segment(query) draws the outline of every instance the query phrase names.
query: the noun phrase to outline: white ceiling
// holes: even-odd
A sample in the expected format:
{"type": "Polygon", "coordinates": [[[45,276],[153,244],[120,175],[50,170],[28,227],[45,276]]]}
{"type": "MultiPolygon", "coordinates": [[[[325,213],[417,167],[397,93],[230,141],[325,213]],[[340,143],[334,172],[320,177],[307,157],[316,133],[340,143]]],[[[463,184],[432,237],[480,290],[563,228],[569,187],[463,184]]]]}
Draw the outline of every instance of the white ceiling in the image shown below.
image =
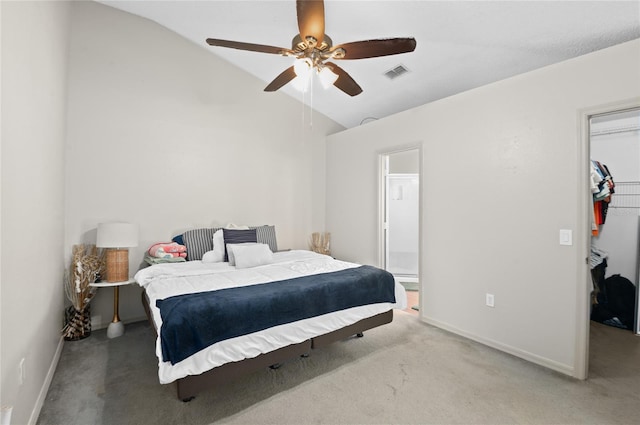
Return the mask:
{"type": "MultiPolygon", "coordinates": [[[[640,0],[631,1],[352,1],[327,0],[325,4],[325,31],[333,40],[334,44],[378,38],[415,37],[418,46],[413,53],[369,59],[340,61],[339,65],[353,77],[363,89],[363,93],[355,97],[350,97],[334,87],[325,90],[316,84],[312,96],[299,93],[289,84],[279,90],[302,101],[346,127],[352,127],[492,82],[640,37],[640,0]],[[390,81],[384,73],[401,63],[411,72],[390,81]]],[[[208,46],[204,40],[209,37],[289,48],[297,29],[296,7],[294,0],[268,1],[157,1],[151,0],[117,1],[105,0],[101,3],[147,18],[166,27],[252,74],[267,84],[292,63],[291,58],[274,55],[208,46]]]]}

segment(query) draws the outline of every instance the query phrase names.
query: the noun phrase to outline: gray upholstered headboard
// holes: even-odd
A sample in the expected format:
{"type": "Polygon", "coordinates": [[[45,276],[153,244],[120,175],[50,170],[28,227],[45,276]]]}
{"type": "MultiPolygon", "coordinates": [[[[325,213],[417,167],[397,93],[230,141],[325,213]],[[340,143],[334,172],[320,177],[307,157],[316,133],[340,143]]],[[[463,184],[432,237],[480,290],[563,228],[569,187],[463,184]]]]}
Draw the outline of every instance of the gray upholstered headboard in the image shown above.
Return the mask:
{"type": "MultiPolygon", "coordinates": [[[[201,260],[205,253],[213,249],[213,236],[216,231],[223,228],[200,228],[186,231],[182,234],[175,237],[172,240],[182,245],[185,245],[187,249],[187,260],[201,260]]],[[[268,244],[272,252],[278,251],[276,233],[274,225],[263,225],[261,226],[252,226],[248,228],[251,230],[255,229],[257,242],[268,244]]]]}

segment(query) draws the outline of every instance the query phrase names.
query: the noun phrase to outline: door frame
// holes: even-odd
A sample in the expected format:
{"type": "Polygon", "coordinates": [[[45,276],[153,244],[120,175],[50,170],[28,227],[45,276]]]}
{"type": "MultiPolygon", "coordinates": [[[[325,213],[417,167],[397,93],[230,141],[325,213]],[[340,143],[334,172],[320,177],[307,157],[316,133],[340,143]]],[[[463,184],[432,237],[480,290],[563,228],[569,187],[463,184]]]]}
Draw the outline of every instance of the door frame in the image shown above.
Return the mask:
{"type": "Polygon", "coordinates": [[[577,235],[577,266],[576,319],[574,376],[579,379],[587,379],[589,366],[589,350],[591,293],[592,285],[589,263],[591,240],[591,194],[589,186],[590,162],[590,120],[592,116],[623,112],[627,110],[640,108],[640,97],[635,97],[626,100],[585,108],[578,111],[578,150],[579,154],[578,175],[578,213],[577,222],[578,228],[577,235]]]}

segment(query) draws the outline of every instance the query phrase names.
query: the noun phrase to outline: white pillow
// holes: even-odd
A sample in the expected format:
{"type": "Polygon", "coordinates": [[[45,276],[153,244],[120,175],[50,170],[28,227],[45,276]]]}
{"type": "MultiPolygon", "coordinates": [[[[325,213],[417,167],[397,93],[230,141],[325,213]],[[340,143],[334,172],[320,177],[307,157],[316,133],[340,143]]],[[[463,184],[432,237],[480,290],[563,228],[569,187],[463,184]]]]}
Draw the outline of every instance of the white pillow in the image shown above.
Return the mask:
{"type": "Polygon", "coordinates": [[[253,245],[257,244],[254,242],[247,242],[243,243],[231,244],[226,244],[228,261],[230,266],[235,266],[235,253],[234,248],[240,246],[253,245]]]}
{"type": "Polygon", "coordinates": [[[221,229],[215,232],[212,239],[213,250],[207,251],[202,257],[202,262],[211,263],[220,262],[224,261],[225,247],[223,230],[221,229]]]}
{"type": "Polygon", "coordinates": [[[240,244],[231,244],[227,245],[230,265],[234,265],[238,268],[248,268],[273,263],[273,254],[268,245],[260,243],[242,243],[240,244]]]}
{"type": "Polygon", "coordinates": [[[217,259],[215,254],[216,254],[214,250],[211,250],[204,253],[201,260],[204,263],[211,263],[220,262],[217,259]]]}
{"type": "Polygon", "coordinates": [[[214,233],[213,238],[213,250],[216,254],[217,263],[224,261],[225,248],[224,235],[223,230],[219,229],[214,233]]]}

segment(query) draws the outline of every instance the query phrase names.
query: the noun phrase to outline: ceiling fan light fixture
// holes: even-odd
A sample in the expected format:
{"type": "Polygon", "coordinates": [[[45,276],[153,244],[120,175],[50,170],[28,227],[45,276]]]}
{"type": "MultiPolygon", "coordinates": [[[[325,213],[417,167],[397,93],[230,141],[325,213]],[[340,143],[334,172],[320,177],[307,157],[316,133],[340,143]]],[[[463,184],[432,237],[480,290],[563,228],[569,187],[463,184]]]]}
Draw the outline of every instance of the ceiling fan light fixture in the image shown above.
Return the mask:
{"type": "Polygon", "coordinates": [[[296,59],[293,66],[294,72],[297,76],[291,82],[294,88],[301,92],[306,92],[308,88],[311,77],[311,73],[312,65],[310,61],[306,58],[296,59]]]}
{"type": "Polygon", "coordinates": [[[300,78],[308,79],[309,73],[310,75],[312,65],[310,61],[305,58],[300,59],[296,59],[293,66],[295,74],[300,78]]]}
{"type": "Polygon", "coordinates": [[[346,71],[334,63],[325,61],[329,60],[356,59],[364,59],[413,52],[417,46],[414,38],[401,38],[373,39],[344,43],[334,48],[331,38],[325,34],[324,0],[296,0],[296,12],[299,32],[292,39],[291,49],[267,45],[210,38],[205,39],[208,45],[248,51],[282,55],[296,59],[293,64],[283,71],[265,87],[264,91],[271,92],[278,90],[290,82],[300,91],[307,91],[311,86],[312,71],[318,73],[318,77],[324,87],[334,86],[349,96],[355,96],[362,93],[362,89],[346,71]]]}
{"type": "Polygon", "coordinates": [[[291,85],[298,91],[304,93],[308,91],[310,79],[306,78],[296,77],[291,81],[291,85]]]}
{"type": "Polygon", "coordinates": [[[325,66],[318,70],[318,75],[321,83],[324,89],[328,89],[333,85],[338,78],[338,75],[332,71],[329,67],[325,66]]]}

